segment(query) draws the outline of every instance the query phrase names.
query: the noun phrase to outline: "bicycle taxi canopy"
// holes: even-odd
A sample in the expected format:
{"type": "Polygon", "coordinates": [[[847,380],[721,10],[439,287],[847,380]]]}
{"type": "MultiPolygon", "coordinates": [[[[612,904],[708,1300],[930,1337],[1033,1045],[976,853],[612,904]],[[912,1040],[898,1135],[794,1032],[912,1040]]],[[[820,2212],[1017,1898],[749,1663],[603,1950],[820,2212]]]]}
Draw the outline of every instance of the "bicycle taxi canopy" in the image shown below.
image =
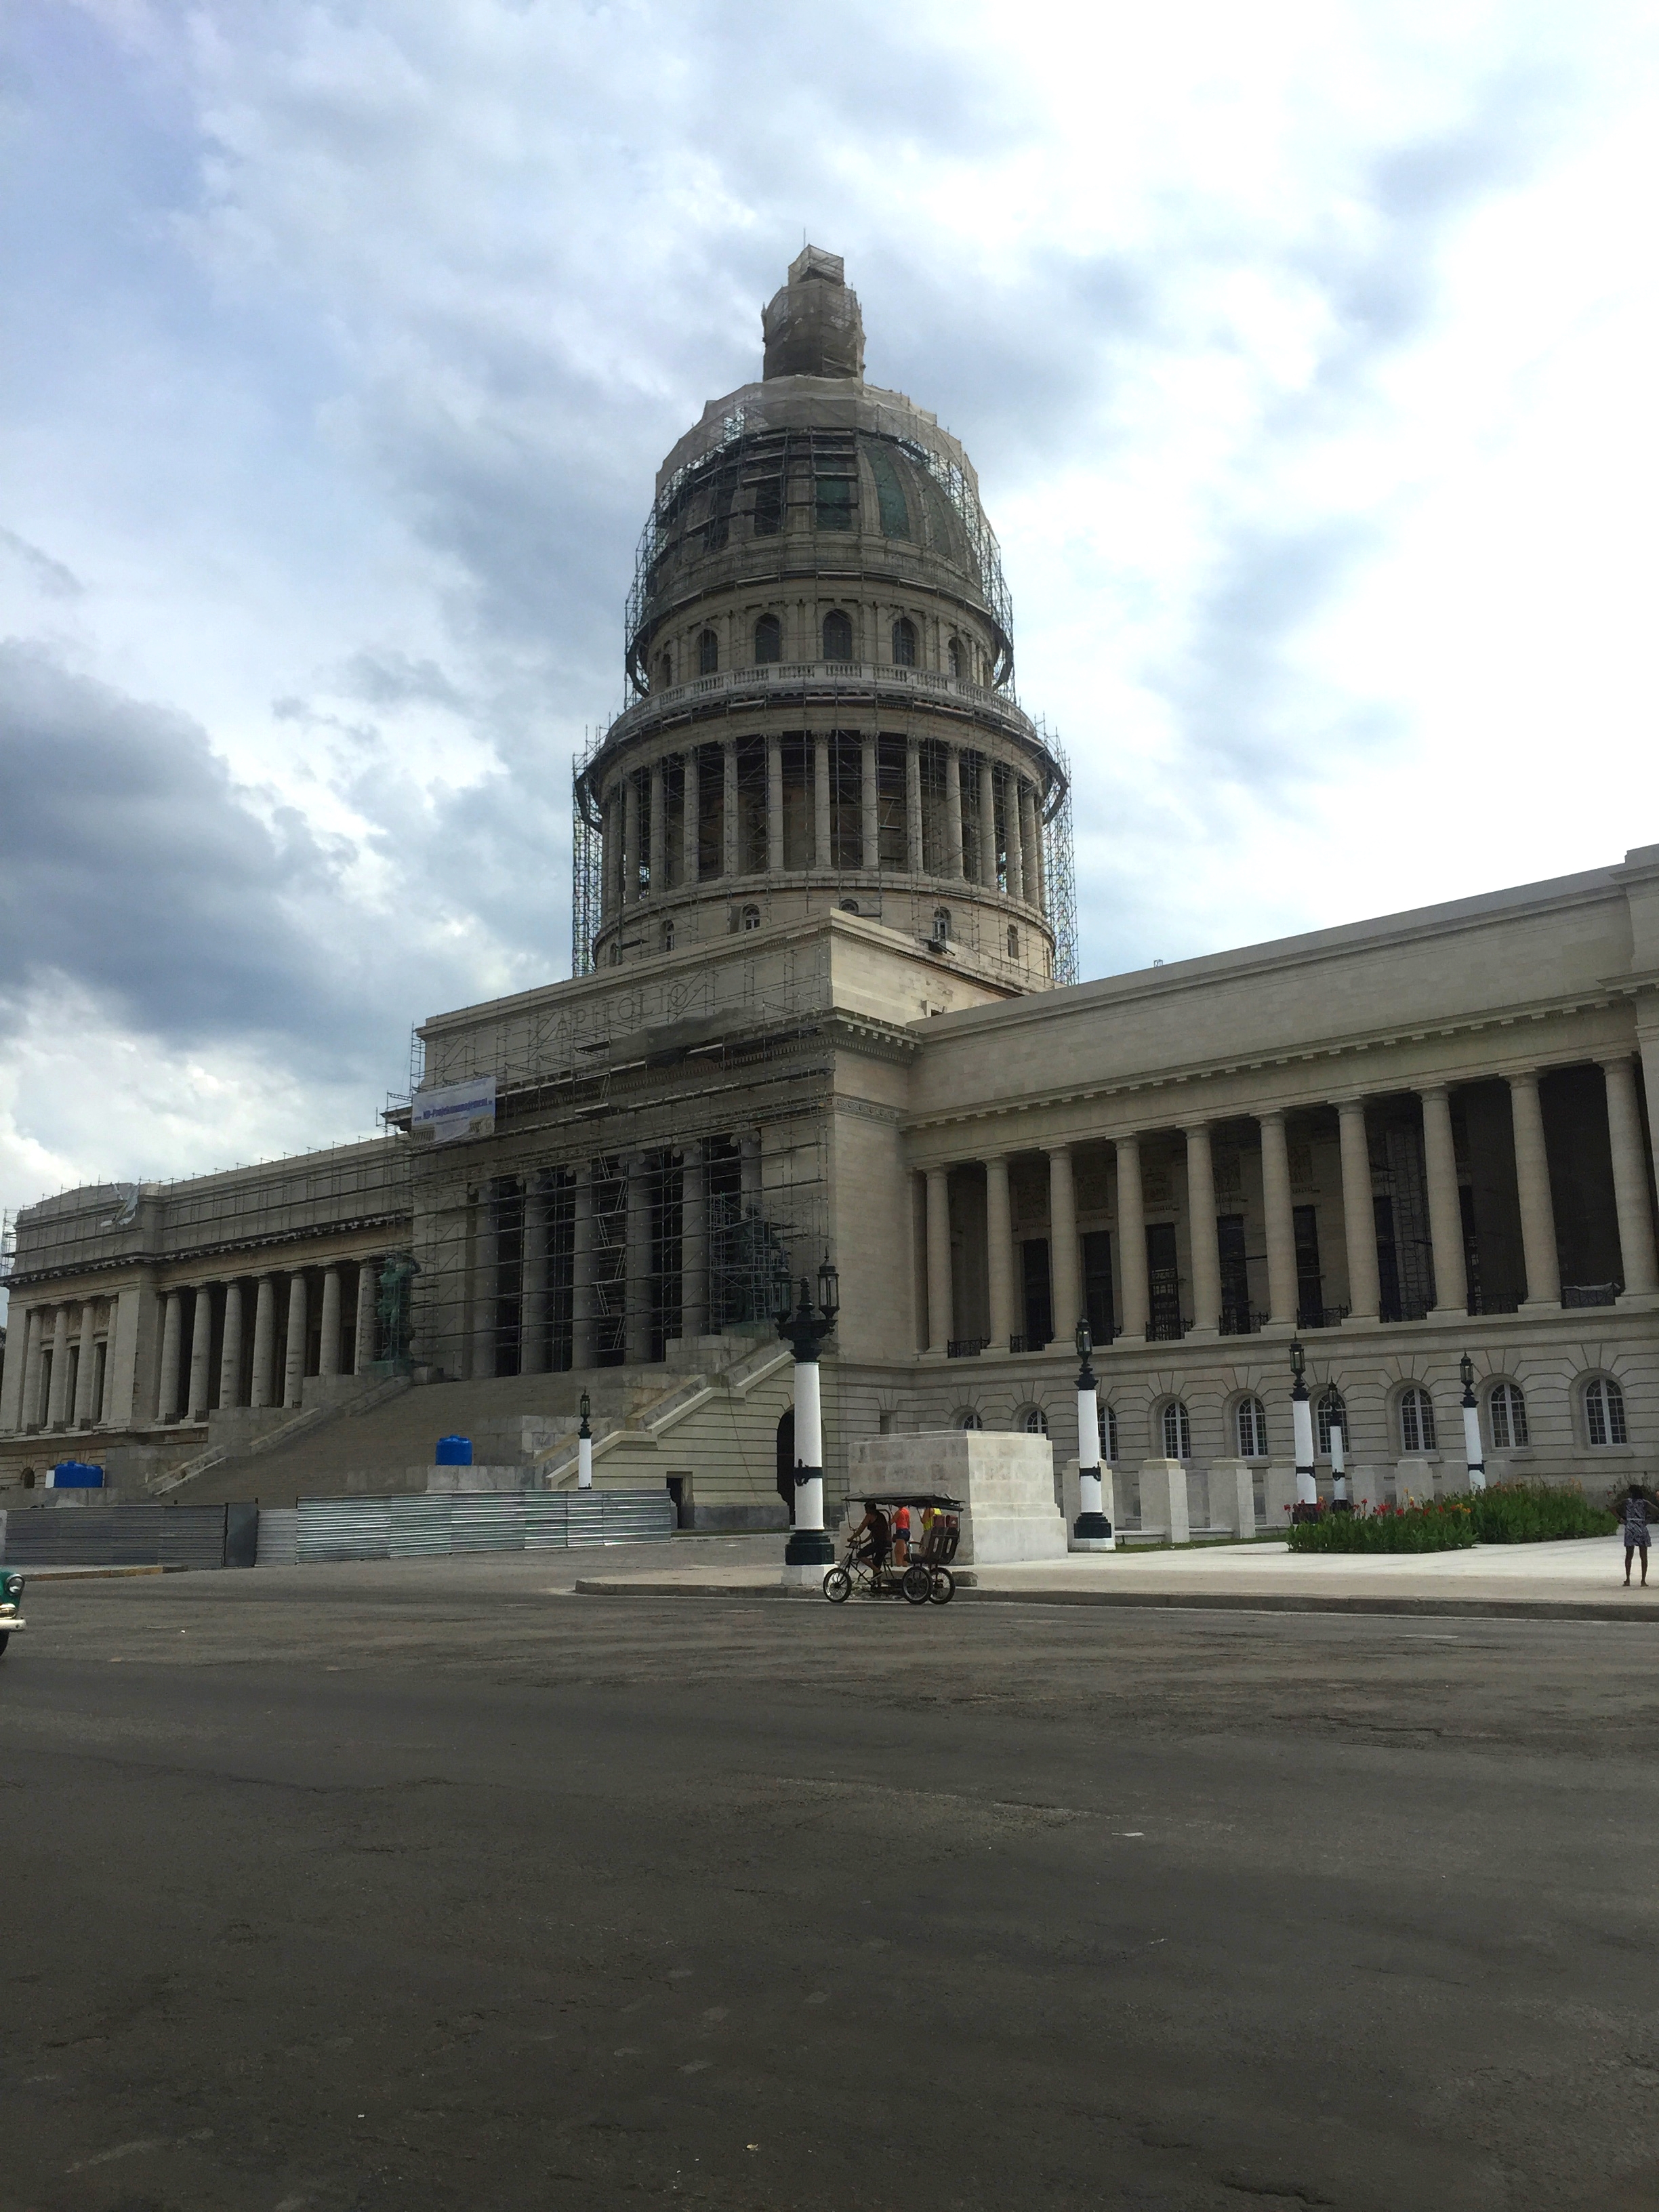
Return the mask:
{"type": "Polygon", "coordinates": [[[968,1510],[963,1502],[941,1493],[915,1491],[896,1492],[872,1492],[853,1489],[848,1492],[849,1502],[856,1502],[866,1506],[929,1508],[960,1513],[968,1510]]]}

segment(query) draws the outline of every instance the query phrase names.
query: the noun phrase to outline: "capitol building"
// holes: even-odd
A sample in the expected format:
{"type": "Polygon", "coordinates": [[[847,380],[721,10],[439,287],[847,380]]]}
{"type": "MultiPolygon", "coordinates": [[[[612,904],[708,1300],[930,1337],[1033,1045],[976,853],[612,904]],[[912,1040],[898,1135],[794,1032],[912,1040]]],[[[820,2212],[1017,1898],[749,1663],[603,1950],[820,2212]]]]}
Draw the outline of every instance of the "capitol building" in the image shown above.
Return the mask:
{"type": "Polygon", "coordinates": [[[775,1329],[780,1284],[836,1263],[842,1315],[823,1364],[826,1480],[833,1503],[859,1441],[914,1430],[1053,1430],[1058,1462],[1075,1455],[1073,1327],[1091,1328],[1118,1520],[1135,1528],[1146,1462],[1185,1467],[1192,1528],[1236,1526],[1242,1496],[1270,1522],[1290,1490],[1291,1342],[1304,1347],[1325,1479],[1334,1413],[1362,1494],[1465,1488],[1462,1362],[1472,1362],[1489,1480],[1525,1474],[1604,1490],[1659,1474],[1659,1288],[1653,1158],[1659,1075],[1659,846],[1576,875],[1090,981],[1078,979],[1069,770],[1063,745],[1015,696],[1013,616],[970,459],[924,407],[865,381],[862,319],[838,258],[807,247],[764,313],[762,376],[708,404],[659,470],[626,611],[627,708],[574,768],[572,977],[422,1022],[415,1080],[374,1140],[165,1185],[98,1185],[46,1200],[19,1215],[0,1399],[0,1486],[65,1457],[99,1462],[121,1498],[284,1498],[413,1486],[438,1435],[458,1431],[532,1487],[574,1485],[578,1405],[591,1403],[598,1486],[670,1490],[685,1527],[782,1528],[792,1456],[790,1354],[775,1329]]]}

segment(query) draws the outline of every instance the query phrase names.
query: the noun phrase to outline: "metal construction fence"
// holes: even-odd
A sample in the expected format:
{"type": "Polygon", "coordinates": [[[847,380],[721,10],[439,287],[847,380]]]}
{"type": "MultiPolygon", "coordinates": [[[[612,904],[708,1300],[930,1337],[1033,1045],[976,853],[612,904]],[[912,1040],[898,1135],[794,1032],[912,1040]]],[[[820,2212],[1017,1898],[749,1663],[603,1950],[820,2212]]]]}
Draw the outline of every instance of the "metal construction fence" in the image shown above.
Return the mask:
{"type": "Polygon", "coordinates": [[[0,1559],[11,1566],[76,1565],[81,1566],[156,1565],[205,1570],[254,1564],[258,1509],[250,1504],[196,1507],[137,1503],[130,1505],[15,1508],[0,1512],[0,1559]]]}
{"type": "MultiPolygon", "coordinates": [[[[484,1492],[301,1500],[294,1510],[291,1557],[297,1562],[442,1556],[665,1540],[676,1529],[676,1510],[665,1490],[614,1491],[594,1489],[582,1493],[484,1492]]],[[[276,1564],[279,1532],[273,1528],[269,1548],[261,1537],[260,1562],[276,1564]]]]}

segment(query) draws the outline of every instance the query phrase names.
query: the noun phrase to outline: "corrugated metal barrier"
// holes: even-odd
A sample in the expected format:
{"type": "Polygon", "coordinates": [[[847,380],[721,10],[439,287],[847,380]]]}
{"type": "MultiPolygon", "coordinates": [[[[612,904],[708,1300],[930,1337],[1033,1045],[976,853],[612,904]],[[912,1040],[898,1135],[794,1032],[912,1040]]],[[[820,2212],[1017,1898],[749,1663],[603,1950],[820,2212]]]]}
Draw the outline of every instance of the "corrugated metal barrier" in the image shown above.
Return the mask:
{"type": "Polygon", "coordinates": [[[11,1565],[163,1565],[216,1570],[228,1564],[252,1564],[252,1506],[194,1506],[138,1504],[105,1507],[12,1508],[0,1516],[0,1537],[5,1563],[11,1565]]]}
{"type": "MultiPolygon", "coordinates": [[[[292,1557],[300,1562],[434,1556],[608,1544],[669,1538],[676,1530],[676,1508],[665,1491],[593,1491],[569,1493],[479,1492],[395,1497],[300,1500],[295,1518],[292,1557]]],[[[278,1547],[268,1551],[262,1537],[260,1563],[277,1563],[278,1547]]]]}

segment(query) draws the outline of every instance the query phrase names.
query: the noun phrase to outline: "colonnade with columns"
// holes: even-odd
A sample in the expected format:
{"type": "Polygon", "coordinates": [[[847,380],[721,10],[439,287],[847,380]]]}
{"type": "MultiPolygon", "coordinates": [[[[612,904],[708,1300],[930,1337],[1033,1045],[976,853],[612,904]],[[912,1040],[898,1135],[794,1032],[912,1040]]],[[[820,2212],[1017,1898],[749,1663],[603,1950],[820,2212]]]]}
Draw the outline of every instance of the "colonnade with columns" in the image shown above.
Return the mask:
{"type": "Polygon", "coordinates": [[[974,885],[1046,912],[1041,786],[1018,762],[951,738],[927,740],[818,732],[805,737],[728,738],[664,753],[643,765],[622,769],[610,779],[604,793],[603,918],[668,890],[684,890],[705,881],[786,872],[786,747],[805,750],[801,772],[810,854],[796,855],[795,866],[815,873],[881,872],[882,762],[902,748],[903,859],[888,861],[884,872],[974,885]],[[837,805],[847,805],[844,755],[856,749],[857,836],[836,826],[837,805]],[[703,866],[704,823],[719,817],[718,865],[703,866]],[[757,835],[745,835],[745,790],[757,835]],[[718,803],[709,801],[709,781],[718,788],[718,803]]]}
{"type": "MultiPolygon", "coordinates": [[[[1116,1336],[1132,1345],[1155,1334],[1206,1339],[1255,1329],[1320,1327],[1338,1317],[1322,1309],[1310,1313],[1301,1297],[1286,1119],[1309,1104],[1158,1124],[1045,1145],[1053,1333],[1064,1340],[1085,1309],[1075,1171],[1077,1152],[1098,1148],[1112,1154],[1115,1168],[1116,1336]],[[1259,1130],[1267,1310],[1258,1314],[1224,1304],[1212,1133],[1243,1118],[1259,1130]],[[1190,1274],[1179,1325],[1152,1328],[1141,1148],[1153,1134],[1178,1137],[1184,1150],[1190,1274]]],[[[918,1309],[926,1314],[924,1348],[932,1354],[1037,1347],[1020,1345],[1009,1163],[1030,1148],[980,1149],[969,1159],[936,1163],[918,1173],[925,1229],[918,1309]],[[949,1179],[955,1166],[983,1164],[988,1325],[983,1340],[958,1331],[949,1179]]],[[[1607,1294],[1647,1300],[1659,1290],[1653,1206],[1635,1057],[1620,1053],[1599,1059],[1605,1082],[1607,1149],[1621,1272],[1607,1294]]],[[[1527,1313],[1559,1308],[1563,1295],[1551,1170],[1539,1084],[1553,1070],[1540,1067],[1505,1075],[1527,1313]]],[[[1470,1311],[1466,1231],[1452,1119],[1454,1083],[1433,1080],[1402,1094],[1419,1102],[1433,1303],[1425,1318],[1470,1311]]],[[[1342,1325],[1372,1326],[1399,1317],[1382,1297],[1367,1109],[1402,1097],[1392,1091],[1316,1102],[1335,1109],[1339,1133],[1342,1227],[1348,1295],[1342,1325]]]]}
{"type": "Polygon", "coordinates": [[[591,1159],[490,1182],[476,1194],[470,1223],[471,1286],[462,1366],[473,1377],[654,1362],[666,1338],[693,1339],[754,1315],[764,1288],[747,1279],[775,1249],[775,1227],[762,1218],[762,1138],[757,1128],[591,1159]]]}

